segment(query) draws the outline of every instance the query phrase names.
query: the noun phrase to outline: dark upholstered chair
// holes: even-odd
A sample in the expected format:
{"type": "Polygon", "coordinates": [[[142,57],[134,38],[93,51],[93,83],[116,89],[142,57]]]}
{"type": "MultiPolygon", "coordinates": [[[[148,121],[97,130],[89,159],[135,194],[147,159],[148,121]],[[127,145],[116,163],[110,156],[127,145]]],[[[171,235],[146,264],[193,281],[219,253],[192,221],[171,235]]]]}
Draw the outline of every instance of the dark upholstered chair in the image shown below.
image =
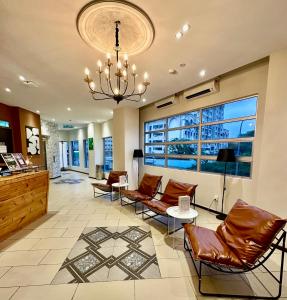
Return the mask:
{"type": "Polygon", "coordinates": [[[137,190],[124,190],[122,191],[121,204],[122,206],[129,205],[134,205],[135,209],[136,214],[137,212],[137,203],[140,202],[145,201],[143,200],[148,201],[154,198],[158,192],[159,188],[160,188],[162,176],[157,176],[148,174],[144,174],[144,175],[139,186],[137,190]],[[123,196],[124,197],[130,200],[128,201],[123,200],[123,196]]]}
{"type": "Polygon", "coordinates": [[[280,297],[283,277],[284,252],[286,237],[286,232],[283,230],[287,220],[281,219],[279,217],[254,206],[249,205],[242,200],[238,200],[231,210],[223,223],[219,225],[216,231],[190,224],[184,224],[185,237],[184,242],[185,249],[190,253],[199,277],[199,290],[201,294],[211,296],[229,296],[241,298],[276,299],[280,297]],[[203,265],[224,273],[238,274],[254,270],[260,266],[264,268],[278,284],[279,288],[278,294],[275,296],[241,295],[231,295],[203,292],[201,288],[202,274],[202,269],[203,265]],[[264,264],[269,257],[270,257],[276,248],[282,252],[279,278],[274,275],[264,264]],[[197,265],[194,261],[198,261],[197,265]]]}
{"type": "Polygon", "coordinates": [[[112,190],[117,191],[119,190],[116,188],[112,189],[112,184],[115,183],[119,182],[119,177],[122,176],[122,175],[127,177],[127,172],[125,171],[111,171],[109,174],[107,181],[104,185],[104,183],[92,183],[93,188],[94,192],[94,197],[96,198],[105,195],[110,195],[111,201],[113,200],[112,194],[112,190]],[[101,193],[97,191],[97,189],[104,192],[105,193],[101,193]]]}
{"type": "MultiPolygon", "coordinates": [[[[157,217],[159,215],[168,217],[166,211],[169,207],[178,205],[178,196],[189,196],[192,204],[192,201],[195,205],[195,193],[197,185],[185,183],[183,183],[170,179],[167,184],[163,195],[160,200],[153,199],[149,201],[145,200],[141,201],[143,205],[149,209],[147,210],[142,209],[142,216],[144,220],[157,217]],[[151,215],[150,210],[152,213],[151,215]]],[[[163,222],[159,219],[156,218],[156,220],[166,225],[169,224],[163,222]]],[[[166,222],[169,222],[168,218],[166,222]]],[[[176,230],[178,230],[183,227],[181,227],[176,230]]]]}

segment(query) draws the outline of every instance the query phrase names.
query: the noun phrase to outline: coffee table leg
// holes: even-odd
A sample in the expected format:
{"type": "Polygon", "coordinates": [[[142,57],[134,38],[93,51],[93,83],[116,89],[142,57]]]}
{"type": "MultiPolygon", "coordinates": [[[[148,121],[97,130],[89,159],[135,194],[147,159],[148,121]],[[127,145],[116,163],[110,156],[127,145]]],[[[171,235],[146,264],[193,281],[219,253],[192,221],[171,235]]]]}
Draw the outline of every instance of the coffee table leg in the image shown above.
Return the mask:
{"type": "MultiPolygon", "coordinates": [[[[174,216],[173,221],[174,219],[173,233],[175,233],[175,219],[176,219],[174,216]]],[[[175,238],[173,235],[173,250],[175,247],[175,238]]]]}

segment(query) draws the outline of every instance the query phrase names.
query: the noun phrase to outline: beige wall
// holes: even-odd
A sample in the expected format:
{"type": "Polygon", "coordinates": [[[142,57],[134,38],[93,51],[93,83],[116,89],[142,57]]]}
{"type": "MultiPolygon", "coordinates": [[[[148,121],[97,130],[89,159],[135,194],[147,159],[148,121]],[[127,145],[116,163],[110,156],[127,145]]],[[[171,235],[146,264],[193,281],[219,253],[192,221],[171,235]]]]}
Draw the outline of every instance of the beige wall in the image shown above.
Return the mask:
{"type": "Polygon", "coordinates": [[[113,121],[112,119],[102,123],[102,138],[108,137],[112,137],[113,135],[113,121]]]}
{"type": "MultiPolygon", "coordinates": [[[[181,92],[177,98],[177,104],[167,108],[159,110],[155,108],[153,104],[140,109],[140,146],[143,150],[143,142],[144,122],[150,120],[156,119],[170,115],[187,111],[250,95],[259,94],[258,106],[256,136],[253,151],[253,160],[252,179],[227,176],[227,189],[225,201],[225,211],[229,210],[236,199],[241,198],[251,203],[256,203],[256,187],[259,169],[260,155],[260,147],[262,136],[262,129],[264,118],[265,99],[268,70],[268,62],[267,59],[224,75],[220,80],[220,92],[190,101],[184,99],[181,92]]],[[[198,204],[208,207],[216,194],[221,198],[223,179],[221,175],[156,167],[141,165],[141,174],[145,172],[162,175],[164,187],[170,178],[185,182],[195,183],[199,185],[197,191],[196,200],[198,204]]],[[[218,205],[219,210],[221,207],[221,199],[218,205]]]]}
{"type": "Polygon", "coordinates": [[[133,189],[137,188],[138,174],[138,168],[137,161],[133,159],[133,150],[139,148],[139,110],[134,108],[127,107],[114,109],[114,113],[113,122],[117,125],[113,127],[113,150],[114,170],[125,170],[128,172],[129,180],[129,188],[133,189]]]}
{"type": "Polygon", "coordinates": [[[263,131],[260,147],[260,158],[259,177],[257,190],[257,205],[275,213],[283,217],[287,218],[287,154],[286,150],[287,142],[286,138],[287,104],[287,91],[286,87],[287,73],[287,50],[275,53],[270,56],[268,79],[263,131]]]}

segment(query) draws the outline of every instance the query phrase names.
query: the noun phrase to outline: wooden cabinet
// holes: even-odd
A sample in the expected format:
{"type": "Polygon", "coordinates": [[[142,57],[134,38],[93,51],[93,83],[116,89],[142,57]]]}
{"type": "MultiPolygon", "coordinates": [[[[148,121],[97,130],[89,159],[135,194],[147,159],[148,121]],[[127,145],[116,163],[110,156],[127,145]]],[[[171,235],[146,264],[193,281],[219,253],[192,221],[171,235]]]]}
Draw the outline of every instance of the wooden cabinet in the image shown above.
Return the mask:
{"type": "Polygon", "coordinates": [[[11,233],[16,231],[21,228],[47,213],[48,198],[49,180],[48,171],[41,171],[37,172],[26,173],[5,177],[0,177],[0,241],[6,237],[11,233]]]}

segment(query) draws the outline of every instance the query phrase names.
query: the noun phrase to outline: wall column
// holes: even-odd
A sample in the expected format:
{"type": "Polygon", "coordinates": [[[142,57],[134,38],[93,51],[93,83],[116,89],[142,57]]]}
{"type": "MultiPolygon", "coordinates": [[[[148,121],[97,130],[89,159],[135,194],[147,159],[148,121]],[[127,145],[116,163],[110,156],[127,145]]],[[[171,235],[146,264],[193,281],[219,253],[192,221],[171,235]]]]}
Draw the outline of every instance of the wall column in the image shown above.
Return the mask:
{"type": "Polygon", "coordinates": [[[139,109],[128,107],[123,107],[114,109],[113,120],[113,164],[114,170],[125,170],[128,172],[129,180],[129,189],[136,189],[138,185],[138,167],[137,160],[133,160],[133,150],[138,149],[139,145],[139,109]]]}
{"type": "Polygon", "coordinates": [[[95,178],[96,176],[96,165],[102,165],[103,163],[103,148],[102,131],[101,124],[95,123],[90,123],[87,128],[88,138],[93,138],[94,149],[93,150],[89,150],[89,177],[95,178]]]}
{"type": "Polygon", "coordinates": [[[287,91],[286,87],[287,69],[287,49],[270,55],[267,85],[266,100],[262,136],[262,140],[260,148],[261,152],[257,191],[257,206],[275,213],[282,217],[286,217],[287,203],[287,186],[286,182],[287,174],[287,153],[286,148],[287,144],[286,135],[287,105],[287,91]]]}

